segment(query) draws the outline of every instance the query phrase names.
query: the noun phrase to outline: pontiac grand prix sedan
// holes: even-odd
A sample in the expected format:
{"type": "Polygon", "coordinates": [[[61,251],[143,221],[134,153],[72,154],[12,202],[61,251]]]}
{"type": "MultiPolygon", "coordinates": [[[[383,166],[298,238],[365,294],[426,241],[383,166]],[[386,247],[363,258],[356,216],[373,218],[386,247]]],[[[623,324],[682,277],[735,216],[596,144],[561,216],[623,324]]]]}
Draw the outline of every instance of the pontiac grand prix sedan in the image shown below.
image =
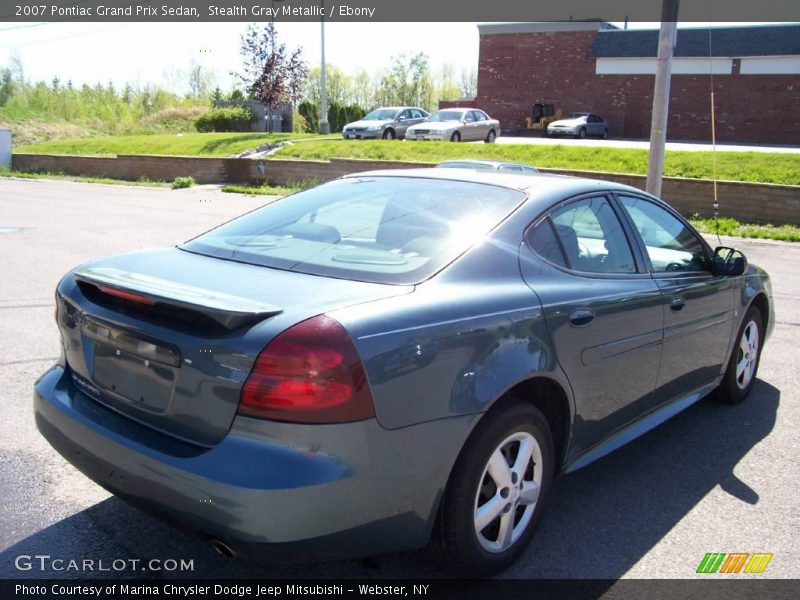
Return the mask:
{"type": "Polygon", "coordinates": [[[733,248],[712,248],[670,206],[634,188],[584,179],[436,168],[365,173],[345,177],[276,201],[173,248],[137,252],[91,262],[69,271],[56,288],[57,320],[63,347],[62,358],[35,383],[34,404],[37,428],[58,451],[85,474],[118,496],[201,534],[223,552],[277,550],[283,558],[296,551],[324,555],[367,555],[433,544],[447,571],[468,576],[489,575],[508,565],[525,550],[550,496],[554,475],[583,467],[711,393],[726,402],[741,402],[754,386],[761,349],[774,324],[769,276],[733,248]]]}

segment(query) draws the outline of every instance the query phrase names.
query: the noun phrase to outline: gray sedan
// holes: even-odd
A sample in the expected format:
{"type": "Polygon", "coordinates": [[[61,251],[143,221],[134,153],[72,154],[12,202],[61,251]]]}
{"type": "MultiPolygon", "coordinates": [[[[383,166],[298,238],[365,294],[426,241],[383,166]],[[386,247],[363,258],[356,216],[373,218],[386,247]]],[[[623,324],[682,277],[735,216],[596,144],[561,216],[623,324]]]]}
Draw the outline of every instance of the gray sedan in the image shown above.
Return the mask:
{"type": "Polygon", "coordinates": [[[406,138],[410,140],[429,140],[458,142],[463,141],[484,141],[492,144],[500,134],[500,122],[488,116],[484,111],[476,109],[453,108],[440,110],[431,115],[426,121],[407,130],[406,138]]]}
{"type": "Polygon", "coordinates": [[[88,262],[66,273],[54,294],[62,356],[35,382],[33,404],[38,430],[67,460],[106,489],[208,539],[221,553],[367,555],[433,545],[446,570],[462,576],[484,576],[505,568],[523,552],[544,512],[557,473],[575,471],[639,436],[710,393],[724,402],[743,402],[755,384],[761,350],[775,323],[770,277],[732,248],[713,248],[671,207],[636,188],[582,178],[435,168],[372,172],[347,176],[269,204],[176,247],[142,251],[88,262]]]}
{"type": "Polygon", "coordinates": [[[581,138],[585,138],[587,135],[598,136],[605,139],[609,137],[610,125],[606,120],[593,113],[589,113],[575,112],[562,119],[549,124],[547,128],[547,136],[568,135],[581,138]]]}
{"type": "Polygon", "coordinates": [[[359,120],[346,125],[341,132],[344,139],[392,139],[405,137],[406,131],[409,126],[420,123],[429,117],[429,113],[419,107],[383,107],[372,111],[359,120]]]}

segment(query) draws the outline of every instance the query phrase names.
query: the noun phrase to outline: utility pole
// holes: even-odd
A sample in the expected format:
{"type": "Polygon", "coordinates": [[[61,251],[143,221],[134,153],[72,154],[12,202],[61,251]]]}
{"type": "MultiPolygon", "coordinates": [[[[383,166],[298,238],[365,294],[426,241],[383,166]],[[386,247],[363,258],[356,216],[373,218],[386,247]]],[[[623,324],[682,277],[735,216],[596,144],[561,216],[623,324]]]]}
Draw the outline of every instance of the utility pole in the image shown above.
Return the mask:
{"type": "Polygon", "coordinates": [[[662,11],[655,79],[651,126],[646,192],[660,197],[663,176],[665,147],[668,117],[670,86],[673,53],[676,41],[677,29],[677,20],[679,0],[662,0],[662,11]]]}
{"type": "Polygon", "coordinates": [[[321,101],[319,131],[320,134],[330,134],[330,129],[327,113],[328,113],[326,87],[326,75],[325,52],[324,4],[324,0],[320,0],[321,14],[321,75],[320,79],[321,91],[321,101]]]}

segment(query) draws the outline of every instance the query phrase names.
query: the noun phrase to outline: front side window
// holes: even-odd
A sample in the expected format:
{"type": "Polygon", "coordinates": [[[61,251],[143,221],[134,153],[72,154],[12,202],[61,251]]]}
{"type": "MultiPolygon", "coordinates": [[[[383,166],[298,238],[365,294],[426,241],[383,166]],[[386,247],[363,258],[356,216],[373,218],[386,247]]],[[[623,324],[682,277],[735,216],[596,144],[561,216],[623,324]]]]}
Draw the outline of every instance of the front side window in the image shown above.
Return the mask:
{"type": "Polygon", "coordinates": [[[618,273],[627,274],[636,273],[636,265],[629,245],[620,222],[606,198],[601,196],[577,200],[559,208],[550,213],[549,217],[540,223],[529,236],[529,243],[535,251],[551,262],[578,271],[600,273],[618,273]]]}
{"type": "Polygon", "coordinates": [[[225,259],[306,273],[372,282],[409,284],[423,281],[477,242],[526,198],[523,192],[493,185],[456,181],[407,177],[373,176],[338,180],[286,197],[223,225],[180,246],[184,250],[225,259]]]}
{"type": "Polygon", "coordinates": [[[692,232],[686,224],[668,211],[648,200],[630,196],[620,196],[619,200],[631,218],[643,241],[654,272],[699,272],[710,271],[710,264],[706,249],[700,238],[692,232]]]}

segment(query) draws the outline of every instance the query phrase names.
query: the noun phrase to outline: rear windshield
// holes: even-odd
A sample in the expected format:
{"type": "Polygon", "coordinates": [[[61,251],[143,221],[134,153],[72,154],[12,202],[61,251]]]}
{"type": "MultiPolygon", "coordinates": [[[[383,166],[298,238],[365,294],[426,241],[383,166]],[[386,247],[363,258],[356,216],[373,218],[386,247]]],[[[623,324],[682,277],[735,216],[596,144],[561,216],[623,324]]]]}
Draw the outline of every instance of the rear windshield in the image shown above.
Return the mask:
{"type": "Polygon", "coordinates": [[[412,284],[425,280],[479,240],[520,204],[527,197],[520,191],[486,184],[421,178],[376,176],[337,180],[281,199],[245,215],[187,242],[181,248],[195,253],[305,273],[381,283],[412,284]]]}

